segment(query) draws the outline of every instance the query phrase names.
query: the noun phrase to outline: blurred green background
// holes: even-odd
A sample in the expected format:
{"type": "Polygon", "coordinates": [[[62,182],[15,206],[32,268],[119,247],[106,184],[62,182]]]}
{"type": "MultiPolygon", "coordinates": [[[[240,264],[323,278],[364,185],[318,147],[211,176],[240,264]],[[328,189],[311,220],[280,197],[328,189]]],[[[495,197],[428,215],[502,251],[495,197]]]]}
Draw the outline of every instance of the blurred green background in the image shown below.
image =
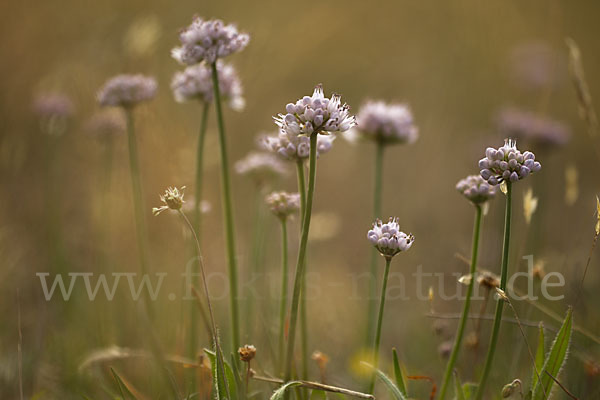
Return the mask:
{"type": "MultiPolygon", "coordinates": [[[[574,38],[581,50],[592,97],[600,100],[599,4],[591,1],[337,1],[176,2],[170,1],[100,1],[4,2],[0,8],[0,217],[0,399],[18,397],[18,307],[21,311],[24,396],[69,399],[84,393],[103,399],[100,385],[109,385],[105,367],[78,372],[78,366],[92,350],[115,345],[132,348],[147,347],[147,334],[141,327],[139,305],[120,291],[114,301],[90,301],[79,286],[70,302],[44,300],[36,272],[138,272],[125,136],[117,139],[110,190],[103,190],[102,146],[84,130],[86,122],[98,109],[94,94],[108,78],[119,73],[142,73],[155,76],[160,84],[157,98],[136,110],[137,123],[153,272],[169,272],[158,300],[158,334],[166,353],[184,355],[186,303],[167,300],[167,293],[181,293],[181,274],[192,253],[179,220],[171,216],[151,217],[151,207],[158,205],[158,196],[168,185],[193,185],[200,105],[175,103],[169,85],[173,73],[182,68],[168,54],[178,43],[177,30],[189,24],[194,14],[235,23],[252,36],[248,49],[229,58],[241,75],[247,106],[242,113],[226,110],[227,135],[232,163],[254,149],[257,134],[274,131],[272,116],[284,110],[285,104],[312,93],[313,85],[322,82],[326,94],[339,93],[355,112],[366,99],[409,102],[421,134],[415,145],[388,148],[385,161],[383,215],[398,215],[402,227],[416,236],[412,250],[394,259],[393,272],[403,272],[410,301],[390,300],[385,311],[382,363],[387,368],[391,346],[397,347],[408,374],[432,376],[439,383],[445,363],[437,348],[454,334],[455,320],[436,323],[426,313],[458,313],[461,304],[434,298],[433,303],[416,299],[413,274],[420,265],[425,272],[445,273],[448,292],[457,285],[451,274],[468,270],[455,254],[469,255],[473,209],[453,188],[458,179],[475,172],[486,146],[500,147],[503,138],[494,125],[495,112],[511,105],[566,122],[573,132],[568,145],[554,149],[531,149],[544,166],[540,174],[519,184],[515,191],[514,235],[511,271],[527,269],[520,256],[530,254],[567,278],[563,301],[544,304],[561,315],[574,300],[593,239],[595,196],[599,191],[598,158],[578,112],[576,96],[569,77],[566,37],[574,38]],[[35,94],[59,91],[71,97],[77,110],[65,136],[51,139],[59,154],[58,179],[51,184],[60,200],[54,211],[60,221],[63,258],[59,266],[51,261],[52,241],[45,228],[48,212],[46,156],[49,144],[31,107],[35,94]],[[531,86],[518,73],[525,47],[541,43],[551,56],[538,66],[554,78],[543,86],[531,86]],[[529,229],[522,214],[522,196],[531,184],[541,204],[529,229]],[[573,204],[565,203],[565,169],[576,167],[578,196],[573,204]]],[[[368,271],[370,246],[365,237],[371,223],[374,147],[367,143],[352,145],[338,137],[331,152],[319,158],[313,239],[309,244],[309,280],[315,291],[309,298],[310,349],[329,354],[328,381],[359,389],[354,365],[363,343],[366,304],[364,279],[357,288],[352,277],[368,271]]],[[[207,136],[205,195],[213,208],[205,217],[202,235],[207,268],[212,272],[226,271],[221,215],[216,126],[212,117],[207,136]]],[[[576,334],[562,382],[581,398],[599,398],[598,345],[576,334]]],[[[249,275],[257,198],[263,200],[250,179],[233,177],[240,268],[244,277],[249,275]]],[[[522,340],[515,325],[504,325],[492,384],[498,388],[515,378],[528,379],[529,364],[525,350],[515,353],[513,344],[522,340]]],[[[244,341],[258,345],[257,369],[271,369],[267,347],[277,322],[272,299],[243,315],[244,341]]],[[[482,233],[481,267],[499,272],[504,198],[492,202],[482,233]]],[[[575,322],[595,334],[600,334],[598,257],[595,253],[585,282],[583,298],[575,310],[575,322]]],[[[269,282],[274,297],[278,290],[279,230],[276,218],[266,215],[266,247],[262,271],[274,274],[269,282]]],[[[148,362],[134,360],[111,363],[152,398],[155,372],[148,362]]],[[[517,305],[522,317],[555,328],[559,325],[521,301],[517,305]]],[[[467,349],[458,364],[463,380],[473,379],[478,369],[467,349]]],[[[227,337],[228,303],[224,294],[217,302],[219,324],[227,337]]],[[[272,185],[273,189],[295,190],[294,175],[272,185]]],[[[425,382],[411,382],[416,397],[426,398],[429,388],[425,382]]],[[[487,343],[489,323],[484,322],[479,361],[487,343]]],[[[291,261],[296,254],[297,234],[291,234],[291,261]]],[[[222,282],[214,281],[214,293],[223,293],[222,282]]],[[[183,370],[175,366],[173,374],[180,380],[183,370]]],[[[271,386],[259,385],[266,398],[271,386]]],[[[535,329],[529,329],[531,343],[535,342],[535,329]]],[[[437,287],[433,277],[425,284],[437,287]]],[[[317,365],[310,371],[317,380],[317,365]]]]}

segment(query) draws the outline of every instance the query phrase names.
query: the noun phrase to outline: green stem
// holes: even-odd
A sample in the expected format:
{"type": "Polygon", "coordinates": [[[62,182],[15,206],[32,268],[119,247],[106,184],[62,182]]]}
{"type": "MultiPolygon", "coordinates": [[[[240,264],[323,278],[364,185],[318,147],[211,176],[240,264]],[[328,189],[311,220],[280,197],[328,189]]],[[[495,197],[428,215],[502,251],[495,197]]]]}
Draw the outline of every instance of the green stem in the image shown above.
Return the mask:
{"type": "Polygon", "coordinates": [[[472,293],[474,287],[478,256],[479,241],[482,216],[482,207],[476,204],[476,216],[473,230],[472,249],[470,272],[471,279],[468,288],[462,314],[460,320],[454,345],[448,361],[441,388],[439,400],[444,400],[448,386],[452,376],[453,370],[461,348],[464,333],[468,318],[472,293]]]}
{"type": "MultiPolygon", "coordinates": [[[[481,379],[477,389],[475,400],[482,400],[488,377],[491,369],[498,339],[502,317],[504,301],[498,299],[496,307],[495,317],[492,334],[481,379]]],[[[500,289],[505,291],[508,273],[508,264],[511,224],[512,202],[512,183],[507,180],[506,206],[505,215],[504,236],[501,275],[500,289]]]]}
{"type": "MultiPolygon", "coordinates": [[[[136,226],[136,233],[138,248],[138,253],[142,275],[148,274],[148,257],[146,239],[147,241],[147,232],[144,212],[145,208],[143,199],[140,169],[139,168],[139,159],[135,134],[135,130],[133,113],[131,109],[125,109],[127,123],[128,141],[129,159],[132,190],[134,206],[134,211],[136,226]]],[[[144,291],[146,299],[146,305],[150,320],[154,321],[154,311],[148,291],[144,291]]]]}
{"type": "MultiPolygon", "coordinates": [[[[285,367],[284,381],[290,381],[292,374],[292,368],[294,353],[297,320],[300,294],[302,286],[302,278],[304,273],[306,252],[310,225],[313,200],[316,178],[316,162],[317,140],[317,132],[313,132],[310,137],[309,177],[309,181],[305,208],[303,218],[302,231],[295,274],[290,316],[290,325],[285,367]]],[[[290,398],[288,393],[285,398],[290,398]]]]}
{"type": "MultiPolygon", "coordinates": [[[[385,257],[386,262],[381,293],[380,300],[377,324],[373,349],[373,364],[377,369],[379,358],[379,352],[383,318],[386,295],[388,279],[392,257],[385,257]]],[[[375,374],[373,374],[370,382],[369,389],[369,393],[373,394],[375,383],[375,374]]]]}
{"type": "MultiPolygon", "coordinates": [[[[256,276],[260,276],[264,271],[265,224],[267,220],[265,216],[265,187],[259,184],[256,188],[254,204],[254,213],[252,225],[254,227],[252,235],[252,246],[251,257],[249,261],[250,269],[248,275],[251,280],[256,276]]],[[[249,292],[245,302],[245,334],[253,338],[254,334],[253,328],[257,325],[255,316],[263,312],[263,315],[269,315],[269,310],[261,310],[263,303],[255,292],[262,293],[267,289],[260,284],[261,280],[259,279],[253,291],[249,292]]]]}
{"type": "Polygon", "coordinates": [[[282,248],[282,271],[281,292],[280,305],[279,347],[280,366],[279,369],[282,373],[285,347],[285,322],[288,291],[288,270],[287,227],[286,219],[281,217],[281,224],[282,240],[281,244],[282,248]]]}
{"type": "Polygon", "coordinates": [[[238,300],[238,279],[237,262],[235,252],[235,242],[233,212],[232,200],[225,132],[218,79],[218,73],[215,61],[212,65],[212,79],[214,94],[214,100],[218,125],[221,163],[222,196],[226,239],[226,243],[228,263],[228,269],[230,284],[230,303],[231,309],[232,341],[233,349],[238,349],[240,345],[239,311],[238,300]]]}
{"type": "MultiPolygon", "coordinates": [[[[300,314],[301,336],[302,371],[302,375],[301,378],[305,380],[308,379],[308,364],[309,354],[308,345],[308,329],[306,296],[303,294],[306,287],[306,272],[304,272],[302,278],[302,287],[300,301],[300,314]]],[[[306,189],[304,165],[303,160],[297,160],[297,168],[298,188],[300,196],[300,210],[301,222],[304,216],[304,211],[306,207],[306,189]]],[[[304,390],[302,393],[305,394],[304,390]]]]}
{"type": "MultiPolygon", "coordinates": [[[[377,301],[376,293],[377,289],[377,258],[379,254],[374,247],[371,252],[370,265],[369,287],[367,313],[366,347],[370,348],[373,342],[377,301]]],[[[373,219],[382,218],[381,212],[382,204],[382,184],[384,152],[385,146],[381,141],[376,142],[374,178],[373,219]]]]}

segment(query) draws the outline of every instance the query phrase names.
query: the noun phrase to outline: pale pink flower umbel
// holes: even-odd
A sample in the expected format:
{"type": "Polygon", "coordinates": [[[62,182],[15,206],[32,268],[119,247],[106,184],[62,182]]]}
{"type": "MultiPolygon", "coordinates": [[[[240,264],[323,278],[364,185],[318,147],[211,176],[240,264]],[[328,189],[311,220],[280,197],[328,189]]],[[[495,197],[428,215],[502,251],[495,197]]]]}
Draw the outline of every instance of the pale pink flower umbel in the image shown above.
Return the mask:
{"type": "Polygon", "coordinates": [[[114,77],[108,80],[98,93],[97,97],[101,106],[117,106],[130,108],[142,102],[148,101],[155,97],[157,87],[157,83],[155,79],[141,74],[133,75],[122,74],[114,77]]]}
{"type": "Polygon", "coordinates": [[[357,115],[357,121],[358,125],[348,133],[347,138],[352,141],[359,138],[371,140],[385,144],[412,144],[417,140],[419,132],[417,126],[414,124],[413,115],[410,109],[406,104],[396,103],[388,104],[382,101],[369,101],[362,106],[357,115]]]}

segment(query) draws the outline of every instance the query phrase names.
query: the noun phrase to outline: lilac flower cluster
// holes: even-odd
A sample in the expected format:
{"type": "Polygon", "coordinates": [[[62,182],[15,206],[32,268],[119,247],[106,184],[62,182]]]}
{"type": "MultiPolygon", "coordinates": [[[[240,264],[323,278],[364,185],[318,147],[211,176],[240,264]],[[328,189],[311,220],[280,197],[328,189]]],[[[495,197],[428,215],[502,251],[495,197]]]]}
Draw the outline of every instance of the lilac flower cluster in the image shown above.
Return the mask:
{"type": "Polygon", "coordinates": [[[516,148],[516,141],[509,139],[505,139],[505,145],[497,149],[490,147],[486,148],[486,156],[479,161],[480,174],[483,179],[493,186],[497,185],[503,181],[515,182],[525,178],[531,173],[541,170],[541,164],[535,160],[535,155],[529,151],[522,153],[516,148]]]}
{"type": "Polygon", "coordinates": [[[119,106],[127,108],[131,108],[139,103],[150,100],[155,96],[157,88],[157,83],[154,78],[145,76],[141,74],[132,75],[123,74],[114,77],[107,81],[98,93],[97,97],[101,106],[119,106]]]}
{"type": "Polygon", "coordinates": [[[391,217],[387,223],[383,223],[378,218],[373,225],[372,229],[368,231],[368,239],[383,256],[388,257],[392,257],[400,252],[407,251],[412,245],[414,241],[414,236],[411,234],[407,234],[401,231],[399,226],[397,217],[391,217]]]}
{"type": "Polygon", "coordinates": [[[387,104],[382,101],[369,101],[362,106],[357,115],[358,128],[352,130],[352,132],[356,131],[360,137],[367,139],[374,140],[386,144],[412,144],[417,140],[419,131],[417,127],[414,123],[412,112],[408,106],[404,104],[387,104]]]}
{"type": "MultiPolygon", "coordinates": [[[[206,103],[212,102],[213,98],[213,93],[212,74],[211,67],[205,64],[200,64],[187,67],[184,71],[175,73],[171,83],[171,88],[177,102],[184,102],[192,100],[199,100],[206,103]]],[[[232,65],[217,61],[217,67],[220,93],[229,103],[231,108],[238,111],[243,109],[245,105],[245,101],[242,95],[242,85],[236,70],[232,65]]]]}
{"type": "Polygon", "coordinates": [[[561,122],[535,115],[534,113],[512,108],[506,108],[498,113],[497,118],[497,123],[499,131],[505,136],[510,136],[526,140],[539,145],[556,146],[562,146],[567,144],[571,136],[571,132],[568,126],[561,122]]]}
{"type": "Polygon", "coordinates": [[[457,182],[456,189],[471,202],[476,205],[482,204],[491,199],[495,196],[497,187],[489,184],[479,175],[471,175],[457,182]]]}
{"type": "MultiPolygon", "coordinates": [[[[309,157],[310,151],[310,140],[308,136],[289,134],[281,130],[277,136],[266,136],[261,139],[260,143],[263,148],[267,150],[275,153],[286,160],[295,161],[303,160],[309,157]]],[[[328,135],[318,134],[317,139],[317,156],[328,152],[332,147],[336,135],[328,135]]]]}
{"type": "Polygon", "coordinates": [[[271,211],[278,217],[282,219],[286,218],[290,215],[299,211],[300,205],[300,198],[298,193],[289,193],[282,191],[278,192],[274,192],[265,197],[266,202],[271,211]]]}
{"type": "Polygon", "coordinates": [[[279,158],[272,154],[261,152],[251,152],[244,158],[236,162],[235,167],[237,173],[241,175],[246,175],[251,177],[259,183],[285,174],[288,172],[286,166],[279,158]]]}
{"type": "Polygon", "coordinates": [[[218,58],[222,58],[239,51],[243,50],[247,45],[249,41],[249,34],[238,32],[236,25],[226,25],[220,20],[204,20],[199,17],[195,17],[192,23],[180,33],[179,38],[182,45],[173,49],[171,53],[174,58],[181,63],[187,65],[193,65],[205,61],[209,64],[214,63],[218,58]]]}
{"type": "Polygon", "coordinates": [[[57,93],[46,93],[36,96],[33,102],[33,110],[40,118],[52,118],[56,117],[67,118],[71,116],[74,112],[74,106],[70,98],[65,95],[57,93]]]}
{"type": "Polygon", "coordinates": [[[349,110],[349,105],[341,103],[341,96],[333,94],[331,99],[324,96],[322,86],[319,85],[315,88],[312,96],[305,96],[294,103],[290,103],[286,105],[286,114],[280,114],[274,118],[275,122],[281,130],[290,135],[305,135],[309,136],[314,133],[321,133],[326,134],[338,132],[344,132],[356,125],[355,117],[350,115],[349,110]]]}
{"type": "Polygon", "coordinates": [[[121,113],[114,113],[107,110],[104,112],[100,112],[93,115],[86,124],[86,131],[95,137],[101,140],[109,140],[114,137],[123,133],[126,129],[126,123],[121,113]]]}

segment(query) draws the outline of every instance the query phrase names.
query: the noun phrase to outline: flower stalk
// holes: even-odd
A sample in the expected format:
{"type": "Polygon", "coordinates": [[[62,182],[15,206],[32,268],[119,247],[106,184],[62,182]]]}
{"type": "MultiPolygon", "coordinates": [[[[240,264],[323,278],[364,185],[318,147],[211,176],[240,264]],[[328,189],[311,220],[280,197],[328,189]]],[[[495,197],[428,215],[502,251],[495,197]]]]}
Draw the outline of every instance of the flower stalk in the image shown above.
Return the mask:
{"type": "Polygon", "coordinates": [[[482,209],[481,205],[475,205],[476,213],[473,231],[472,247],[472,251],[470,269],[470,274],[471,278],[467,289],[467,293],[454,344],[446,368],[440,392],[439,400],[443,400],[446,394],[458,355],[460,351],[465,329],[469,314],[471,298],[476,280],[475,275],[477,267],[480,232],[482,217],[482,209]]]}
{"type": "MultiPolygon", "coordinates": [[[[504,301],[498,300],[497,302],[493,328],[487,355],[481,379],[477,389],[475,400],[481,400],[484,394],[486,385],[493,361],[497,344],[502,318],[504,301]]],[[[503,248],[501,272],[500,289],[505,292],[508,273],[508,265],[511,225],[512,203],[512,182],[506,180],[506,202],[504,232],[503,248]]]]}
{"type": "Polygon", "coordinates": [[[280,218],[282,238],[281,244],[282,248],[282,273],[281,290],[279,324],[279,343],[278,350],[279,348],[280,365],[279,370],[283,372],[283,366],[285,350],[285,325],[288,291],[288,250],[287,245],[288,241],[287,232],[287,223],[286,218],[280,218]]]}
{"type": "Polygon", "coordinates": [[[221,161],[221,173],[223,206],[226,241],[226,247],[228,262],[228,269],[230,284],[230,295],[231,317],[232,334],[231,336],[233,348],[239,348],[240,340],[239,310],[238,297],[238,278],[237,263],[235,251],[235,242],[232,199],[225,132],[220,93],[217,67],[216,62],[212,62],[212,76],[214,95],[214,99],[218,126],[221,161]]]}

